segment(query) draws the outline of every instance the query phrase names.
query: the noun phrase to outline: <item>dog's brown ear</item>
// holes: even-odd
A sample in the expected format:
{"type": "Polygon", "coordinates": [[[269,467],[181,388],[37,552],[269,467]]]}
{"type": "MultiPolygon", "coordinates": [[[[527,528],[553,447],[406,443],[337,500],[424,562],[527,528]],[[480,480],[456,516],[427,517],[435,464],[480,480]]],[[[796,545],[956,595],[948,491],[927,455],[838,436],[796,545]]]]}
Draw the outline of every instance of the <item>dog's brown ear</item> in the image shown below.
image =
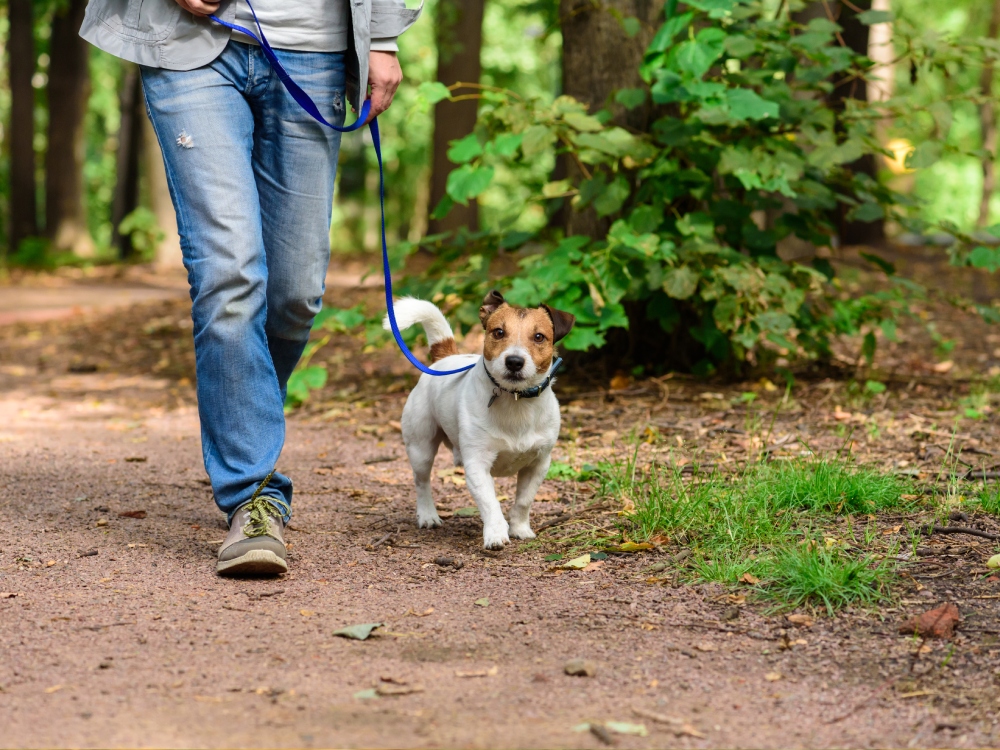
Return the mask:
{"type": "Polygon", "coordinates": [[[498,291],[494,289],[489,292],[484,299],[483,304],[479,310],[479,317],[481,322],[485,328],[486,321],[493,312],[506,303],[503,297],[498,291]]]}
{"type": "Polygon", "coordinates": [[[575,323],[575,316],[567,312],[555,309],[543,304],[541,307],[547,312],[553,323],[554,329],[554,342],[557,342],[566,336],[572,329],[575,323]]]}

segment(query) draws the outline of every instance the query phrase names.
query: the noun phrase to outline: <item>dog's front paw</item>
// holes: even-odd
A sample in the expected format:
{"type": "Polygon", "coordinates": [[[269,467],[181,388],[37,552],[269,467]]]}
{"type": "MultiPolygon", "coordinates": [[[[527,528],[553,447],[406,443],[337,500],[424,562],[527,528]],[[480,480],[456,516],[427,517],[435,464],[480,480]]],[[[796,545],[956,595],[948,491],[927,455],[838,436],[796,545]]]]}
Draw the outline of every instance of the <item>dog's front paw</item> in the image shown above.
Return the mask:
{"type": "Polygon", "coordinates": [[[515,523],[510,525],[509,532],[511,537],[518,539],[533,539],[537,535],[533,532],[528,523],[520,524],[515,523]]]}
{"type": "Polygon", "coordinates": [[[436,512],[429,514],[424,514],[418,513],[417,518],[419,528],[434,528],[443,526],[443,521],[436,512]]]}
{"type": "Polygon", "coordinates": [[[503,549],[505,545],[510,541],[506,523],[502,527],[498,527],[494,529],[484,529],[484,548],[494,550],[503,549]]]}

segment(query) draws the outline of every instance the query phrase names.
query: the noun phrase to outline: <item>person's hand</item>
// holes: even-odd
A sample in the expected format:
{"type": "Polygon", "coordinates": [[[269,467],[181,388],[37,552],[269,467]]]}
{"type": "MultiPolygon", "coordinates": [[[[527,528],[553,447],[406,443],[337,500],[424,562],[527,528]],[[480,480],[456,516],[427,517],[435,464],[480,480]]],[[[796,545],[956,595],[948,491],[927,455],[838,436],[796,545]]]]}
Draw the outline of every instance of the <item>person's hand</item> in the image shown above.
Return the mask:
{"type": "Polygon", "coordinates": [[[402,71],[395,52],[377,51],[371,51],[369,57],[369,76],[371,108],[367,123],[389,108],[391,104],[395,93],[403,78],[402,71]]]}
{"type": "Polygon", "coordinates": [[[197,16],[206,17],[214,14],[219,10],[220,4],[220,0],[176,0],[177,4],[183,9],[197,16]]]}

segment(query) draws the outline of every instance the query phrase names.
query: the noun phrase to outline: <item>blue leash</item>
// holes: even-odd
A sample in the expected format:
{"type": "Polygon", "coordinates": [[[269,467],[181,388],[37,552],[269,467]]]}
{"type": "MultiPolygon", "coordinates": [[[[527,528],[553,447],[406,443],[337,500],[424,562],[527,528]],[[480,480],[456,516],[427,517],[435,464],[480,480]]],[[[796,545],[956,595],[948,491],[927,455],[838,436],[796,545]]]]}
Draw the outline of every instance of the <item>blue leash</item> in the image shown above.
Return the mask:
{"type": "MultiPolygon", "coordinates": [[[[362,127],[370,112],[372,102],[366,98],[356,121],[351,125],[342,127],[331,124],[324,118],[311,98],[290,76],[285,70],[267,41],[255,12],[248,1],[249,6],[260,35],[244,27],[226,22],[214,15],[210,19],[223,26],[256,39],[276,74],[291,96],[310,116],[323,125],[341,133],[354,131],[362,127]]],[[[421,372],[435,376],[440,376],[461,373],[473,368],[475,363],[454,370],[435,370],[422,363],[409,349],[403,339],[394,314],[391,272],[387,247],[385,223],[385,201],[384,174],[377,118],[373,118],[369,126],[379,167],[382,256],[387,310],[392,334],[399,348],[410,362],[421,372]]]]}

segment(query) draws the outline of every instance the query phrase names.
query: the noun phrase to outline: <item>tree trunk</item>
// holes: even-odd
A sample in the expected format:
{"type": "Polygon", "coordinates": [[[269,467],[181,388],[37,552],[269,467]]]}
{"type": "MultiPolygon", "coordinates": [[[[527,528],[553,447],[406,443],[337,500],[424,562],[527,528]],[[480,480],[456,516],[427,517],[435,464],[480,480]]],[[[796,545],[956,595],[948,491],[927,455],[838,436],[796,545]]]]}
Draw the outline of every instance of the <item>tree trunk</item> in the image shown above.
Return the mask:
{"type": "Polygon", "coordinates": [[[142,110],[141,82],[138,69],[135,65],[129,65],[124,77],[120,99],[120,128],[118,138],[116,184],[112,202],[112,245],[118,248],[119,257],[126,259],[132,256],[134,251],[130,237],[120,235],[118,228],[123,219],[137,207],[139,194],[139,170],[144,112],[142,110]]]}
{"type": "Polygon", "coordinates": [[[175,213],[170,194],[162,155],[156,135],[151,122],[144,112],[141,111],[143,163],[148,181],[150,206],[164,237],[156,249],[154,264],[159,271],[184,271],[183,261],[175,213]]]}
{"type": "MultiPolygon", "coordinates": [[[[836,21],[842,28],[841,36],[845,44],[857,55],[867,56],[869,49],[869,27],[858,20],[858,13],[872,9],[872,0],[857,0],[857,2],[839,4],[839,11],[836,21]]],[[[868,245],[881,243],[885,240],[884,222],[880,220],[869,222],[854,221],[846,219],[847,208],[842,206],[839,224],[839,233],[841,245],[868,245]]],[[[843,106],[845,99],[850,98],[868,101],[867,83],[863,78],[843,82],[835,86],[830,98],[835,105],[843,106]]],[[[854,174],[866,174],[874,180],[877,180],[877,160],[874,154],[868,154],[845,166],[854,174]]]]}
{"type": "Polygon", "coordinates": [[[45,202],[46,232],[57,250],[71,251],[84,256],[93,254],[93,244],[87,230],[83,204],[82,170],[84,157],[83,126],[89,88],[88,45],[78,34],[86,6],[86,0],[72,0],[53,19],[51,28],[49,80],[48,85],[49,123],[45,164],[45,202]]]}
{"type": "MultiPolygon", "coordinates": [[[[988,226],[990,202],[996,187],[996,176],[997,122],[994,98],[994,63],[992,58],[987,58],[981,71],[980,88],[984,99],[979,108],[979,112],[983,149],[986,153],[982,161],[983,177],[983,187],[977,224],[980,228],[988,226]]],[[[991,39],[996,39],[1000,33],[1000,0],[993,0],[987,36],[991,39]]]]}
{"type": "Polygon", "coordinates": [[[15,251],[22,240],[38,234],[34,144],[34,94],[32,79],[36,64],[33,35],[32,0],[9,0],[9,33],[8,44],[9,66],[9,81],[11,94],[10,147],[11,167],[11,217],[9,237],[11,252],[15,251]]]}
{"type": "MultiPolygon", "coordinates": [[[[615,91],[642,85],[639,68],[644,53],[662,20],[663,0],[560,0],[559,8],[563,41],[562,68],[563,92],[586,104],[592,113],[609,104],[615,91]],[[626,33],[620,18],[635,17],[640,23],[640,31],[632,38],[626,33]]],[[[592,208],[576,213],[567,204],[557,220],[563,223],[568,234],[581,234],[593,237],[603,236],[610,225],[607,220],[599,219],[592,208]]],[[[623,126],[641,130],[647,128],[650,111],[648,105],[627,111],[612,107],[615,121],[623,126]]],[[[575,179],[579,176],[575,162],[569,159],[561,159],[554,176],[558,179],[568,176],[575,179]]]]}
{"type": "MultiPolygon", "coordinates": [[[[485,0],[440,0],[437,11],[436,40],[438,52],[437,81],[449,86],[457,82],[479,83],[481,69],[480,55],[482,38],[482,28],[485,0]]],[[[464,137],[473,131],[477,117],[478,99],[456,102],[442,101],[435,105],[430,204],[431,212],[445,196],[448,176],[455,167],[447,157],[449,142],[464,137]]],[[[478,228],[478,208],[474,199],[467,206],[455,205],[444,219],[429,219],[429,233],[458,230],[462,226],[474,231],[478,228]]]]}

